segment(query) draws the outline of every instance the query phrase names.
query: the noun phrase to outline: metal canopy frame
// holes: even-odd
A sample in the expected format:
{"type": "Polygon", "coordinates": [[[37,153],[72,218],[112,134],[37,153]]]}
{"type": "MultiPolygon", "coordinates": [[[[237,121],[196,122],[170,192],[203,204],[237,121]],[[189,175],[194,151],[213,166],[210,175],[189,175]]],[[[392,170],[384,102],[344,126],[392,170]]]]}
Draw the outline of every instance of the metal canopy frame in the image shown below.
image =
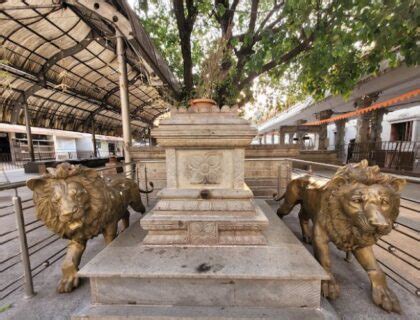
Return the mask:
{"type": "Polygon", "coordinates": [[[0,122],[25,124],[24,107],[26,103],[32,126],[77,131],[85,131],[94,124],[96,133],[115,135],[121,135],[121,114],[119,72],[116,50],[117,46],[116,31],[120,32],[126,45],[126,57],[128,77],[129,113],[133,135],[146,134],[155,119],[168,110],[172,97],[176,97],[179,92],[179,85],[140,24],[139,19],[124,0],[101,0],[95,1],[53,0],[47,1],[28,0],[19,2],[6,1],[0,5],[0,21],[2,25],[0,32],[1,45],[0,50],[0,122]]]}

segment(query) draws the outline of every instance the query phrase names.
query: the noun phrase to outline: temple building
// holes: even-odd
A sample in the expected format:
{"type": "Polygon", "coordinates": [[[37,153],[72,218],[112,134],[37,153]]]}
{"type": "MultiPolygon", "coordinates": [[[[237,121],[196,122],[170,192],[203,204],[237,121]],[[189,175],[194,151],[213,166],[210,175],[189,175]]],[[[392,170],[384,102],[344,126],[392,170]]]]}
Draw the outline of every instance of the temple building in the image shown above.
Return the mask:
{"type": "Polygon", "coordinates": [[[419,156],[420,120],[420,103],[419,99],[420,91],[418,84],[420,80],[420,68],[401,66],[394,69],[385,69],[379,76],[367,78],[359,82],[348,99],[338,96],[329,96],[319,102],[309,98],[297,104],[259,125],[258,130],[259,134],[253,144],[299,145],[301,150],[328,150],[337,152],[337,162],[342,163],[358,161],[365,158],[382,167],[399,171],[403,170],[414,172],[418,171],[419,156]]]}

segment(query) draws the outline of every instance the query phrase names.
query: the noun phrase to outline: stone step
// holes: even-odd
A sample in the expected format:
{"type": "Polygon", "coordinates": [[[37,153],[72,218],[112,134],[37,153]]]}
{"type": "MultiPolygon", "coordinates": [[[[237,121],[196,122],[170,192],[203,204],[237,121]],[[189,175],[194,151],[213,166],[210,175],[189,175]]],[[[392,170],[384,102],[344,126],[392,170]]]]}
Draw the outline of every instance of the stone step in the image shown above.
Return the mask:
{"type": "MultiPolygon", "coordinates": [[[[133,304],[146,306],[151,305],[203,306],[229,307],[282,308],[288,308],[292,307],[301,308],[305,307],[317,309],[320,305],[320,280],[270,280],[215,278],[172,278],[161,276],[157,278],[138,278],[123,276],[125,277],[91,278],[92,298],[92,304],[113,304],[128,305],[133,304]]],[[[211,268],[209,272],[222,266],[203,264],[202,269],[211,268]]]]}
{"type": "Polygon", "coordinates": [[[246,308],[228,307],[230,308],[220,307],[195,307],[161,306],[113,305],[93,305],[82,310],[72,316],[72,320],[158,320],[228,320],[272,320],[276,319],[289,320],[326,320],[339,319],[334,311],[325,309],[295,308],[276,309],[246,308]]]}
{"type": "Polygon", "coordinates": [[[227,245],[213,246],[160,246],[143,244],[145,233],[138,224],[132,226],[80,270],[79,276],[90,278],[91,284],[92,302],[103,304],[124,304],[233,307],[237,306],[273,308],[304,307],[318,308],[320,304],[320,281],[328,278],[327,274],[293,234],[275,214],[265,201],[255,200],[258,207],[270,221],[268,229],[263,231],[268,243],[263,246],[231,246],[227,245]]]}

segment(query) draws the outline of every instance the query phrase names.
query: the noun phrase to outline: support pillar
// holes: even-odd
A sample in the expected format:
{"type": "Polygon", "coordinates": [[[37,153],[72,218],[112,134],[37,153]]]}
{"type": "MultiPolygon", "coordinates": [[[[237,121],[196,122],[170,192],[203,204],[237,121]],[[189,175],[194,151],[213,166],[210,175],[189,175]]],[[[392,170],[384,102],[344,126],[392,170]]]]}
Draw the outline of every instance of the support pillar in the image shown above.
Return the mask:
{"type": "Polygon", "coordinates": [[[371,112],[371,121],[370,126],[371,124],[370,131],[370,137],[369,142],[379,143],[382,141],[381,136],[382,130],[382,126],[383,118],[386,113],[385,109],[381,108],[371,112]]]}
{"type": "Polygon", "coordinates": [[[17,160],[16,157],[16,152],[15,148],[16,144],[15,137],[16,139],[16,134],[13,132],[8,132],[8,136],[10,148],[11,159],[13,163],[17,160]]]}
{"type": "MultiPolygon", "coordinates": [[[[327,130],[327,126],[326,124],[322,124],[321,127],[319,134],[319,150],[327,150],[328,148],[328,141],[327,130]]],[[[333,113],[333,111],[329,109],[327,110],[321,111],[318,115],[318,119],[321,120],[327,119],[330,118],[333,113]]]]}
{"type": "Polygon", "coordinates": [[[365,113],[360,115],[357,120],[357,127],[356,125],[357,130],[356,139],[356,143],[365,143],[369,141],[370,140],[369,125],[369,121],[370,115],[369,113],[365,113]]]}
{"type": "MultiPolygon", "coordinates": [[[[119,79],[120,90],[121,108],[122,127],[123,131],[124,149],[124,163],[131,163],[130,147],[131,149],[131,131],[130,124],[129,103],[128,86],[127,71],[127,67],[125,53],[125,48],[124,41],[123,37],[117,29],[116,33],[117,41],[117,54],[119,65],[120,78],[119,79]]],[[[125,168],[129,171],[128,176],[132,177],[133,176],[131,168],[125,168]]]]}
{"type": "Polygon", "coordinates": [[[300,126],[304,125],[306,122],[306,120],[298,120],[297,123],[297,135],[298,143],[303,149],[305,146],[304,136],[306,135],[306,131],[303,130],[300,126]]]}
{"type": "Polygon", "coordinates": [[[337,153],[339,159],[344,163],[346,159],[345,154],[345,144],[344,146],[345,130],[346,121],[344,118],[343,120],[339,120],[335,122],[336,126],[335,145],[335,149],[337,153]]]}
{"type": "Polygon", "coordinates": [[[280,145],[284,145],[285,141],[285,135],[281,128],[279,128],[279,143],[280,145]]]}
{"type": "MultiPolygon", "coordinates": [[[[372,113],[362,113],[357,120],[357,128],[356,143],[360,143],[372,141],[371,138],[371,121],[372,113]]],[[[362,109],[367,107],[374,103],[377,99],[379,94],[374,92],[373,94],[367,95],[362,97],[355,102],[355,109],[362,109]]]]}
{"type": "Polygon", "coordinates": [[[25,95],[23,96],[24,102],[24,113],[26,129],[26,133],[28,146],[29,153],[31,162],[34,162],[35,160],[34,150],[32,136],[30,124],[30,119],[27,102],[26,96],[25,95]]]}
{"type": "MultiPolygon", "coordinates": [[[[371,160],[370,157],[370,149],[372,140],[371,139],[371,119],[372,113],[362,113],[357,120],[357,133],[355,142],[359,144],[358,150],[359,154],[358,156],[360,160],[365,159],[371,160]]],[[[374,103],[377,99],[379,94],[374,92],[373,94],[367,95],[362,97],[355,102],[356,109],[362,109],[367,107],[374,103]]]]}
{"type": "Polygon", "coordinates": [[[345,130],[346,120],[342,119],[344,120],[339,120],[335,122],[336,126],[335,147],[337,151],[341,146],[345,145],[344,144],[345,130]]]}
{"type": "Polygon", "coordinates": [[[93,154],[94,158],[95,158],[99,157],[97,155],[96,138],[96,135],[95,130],[96,132],[95,123],[94,119],[92,119],[92,136],[93,150],[93,154]]]}

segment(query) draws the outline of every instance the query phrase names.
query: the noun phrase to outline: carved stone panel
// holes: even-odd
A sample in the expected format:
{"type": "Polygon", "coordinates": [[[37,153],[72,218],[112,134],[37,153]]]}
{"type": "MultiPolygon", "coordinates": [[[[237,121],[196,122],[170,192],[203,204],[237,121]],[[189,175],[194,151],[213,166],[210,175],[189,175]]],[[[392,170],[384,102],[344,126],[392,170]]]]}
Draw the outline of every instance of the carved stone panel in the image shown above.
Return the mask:
{"type": "Polygon", "coordinates": [[[202,184],[207,185],[216,184],[220,184],[222,179],[222,172],[221,168],[222,164],[222,154],[219,152],[205,152],[205,153],[192,156],[186,160],[185,165],[185,175],[189,180],[191,184],[202,184]]]}
{"type": "Polygon", "coordinates": [[[244,170],[245,150],[243,149],[239,149],[239,148],[234,150],[233,161],[233,188],[238,189],[243,189],[244,187],[244,170]]]}
{"type": "Polygon", "coordinates": [[[177,187],[176,178],[177,175],[176,170],[176,153],[174,148],[168,148],[166,151],[166,161],[167,181],[167,186],[170,188],[175,188],[177,187]]]}
{"type": "Polygon", "coordinates": [[[198,188],[202,189],[221,188],[233,188],[233,150],[176,150],[177,182],[177,188],[198,188]]]}
{"type": "Polygon", "coordinates": [[[218,244],[218,235],[217,224],[214,222],[205,222],[190,222],[188,227],[189,235],[189,243],[198,245],[203,244],[203,245],[218,244]]]}

